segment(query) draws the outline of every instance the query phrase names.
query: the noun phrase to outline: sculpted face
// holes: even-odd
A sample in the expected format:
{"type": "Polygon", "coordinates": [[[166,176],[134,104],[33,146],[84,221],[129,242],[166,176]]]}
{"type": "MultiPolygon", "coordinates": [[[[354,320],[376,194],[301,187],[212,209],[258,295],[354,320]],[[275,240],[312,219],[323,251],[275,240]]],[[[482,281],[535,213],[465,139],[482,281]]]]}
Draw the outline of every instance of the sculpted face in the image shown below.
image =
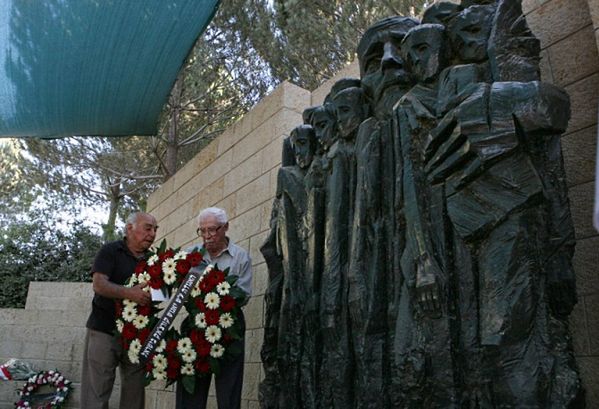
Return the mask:
{"type": "Polygon", "coordinates": [[[325,151],[333,144],[336,138],[336,119],[333,110],[324,106],[320,106],[315,109],[312,115],[312,119],[311,124],[314,130],[315,137],[318,142],[325,151]]]}
{"type": "Polygon", "coordinates": [[[447,67],[446,51],[445,30],[442,25],[434,24],[425,24],[416,27],[409,31],[404,40],[403,47],[407,61],[415,78],[420,82],[430,82],[434,80],[443,68],[447,67]]]}
{"type": "Polygon", "coordinates": [[[455,50],[462,62],[467,63],[472,63],[481,62],[487,59],[487,44],[492,24],[492,20],[494,9],[492,6],[472,6],[465,9],[458,14],[451,24],[450,33],[450,38],[455,50]]]}
{"type": "Polygon", "coordinates": [[[314,131],[311,126],[302,125],[293,129],[290,136],[290,140],[294,151],[296,163],[300,168],[305,169],[309,167],[312,161],[314,153],[314,143],[315,139],[314,135],[314,131]]]}
{"type": "Polygon", "coordinates": [[[336,94],[333,100],[336,109],[337,125],[342,138],[349,138],[359,126],[362,120],[366,118],[366,106],[364,102],[363,93],[362,89],[356,87],[352,87],[343,90],[336,94]]]}
{"type": "Polygon", "coordinates": [[[405,17],[392,17],[379,21],[368,29],[362,38],[358,47],[358,55],[360,67],[362,86],[374,106],[385,97],[385,93],[390,89],[397,86],[406,88],[410,83],[410,77],[406,69],[401,53],[401,43],[408,30],[418,24],[415,20],[405,17]]]}
{"type": "Polygon", "coordinates": [[[444,1],[436,2],[427,8],[423,14],[422,23],[426,23],[441,24],[445,25],[456,15],[462,10],[462,6],[458,4],[450,2],[444,1]]]}

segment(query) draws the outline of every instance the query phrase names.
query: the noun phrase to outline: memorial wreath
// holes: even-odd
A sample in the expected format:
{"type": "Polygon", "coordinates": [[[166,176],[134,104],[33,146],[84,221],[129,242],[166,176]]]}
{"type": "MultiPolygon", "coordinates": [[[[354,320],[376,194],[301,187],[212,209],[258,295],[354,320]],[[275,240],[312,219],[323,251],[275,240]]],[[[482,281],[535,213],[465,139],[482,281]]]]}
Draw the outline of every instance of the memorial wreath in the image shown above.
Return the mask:
{"type": "Polygon", "coordinates": [[[28,408],[39,408],[48,409],[61,408],[65,402],[71,389],[71,382],[68,380],[58,371],[51,370],[49,371],[43,371],[30,377],[24,385],[22,389],[18,390],[19,396],[19,401],[14,404],[17,409],[28,408]],[[55,389],[53,393],[36,394],[38,390],[47,385],[55,389]]]}
{"type": "Polygon", "coordinates": [[[193,267],[202,268],[203,252],[196,250],[189,252],[183,250],[166,248],[164,240],[157,251],[151,253],[147,259],[138,263],[133,276],[129,279],[127,286],[147,283],[149,288],[162,291],[167,296],[176,290],[180,290],[172,297],[183,300],[182,305],[188,314],[181,324],[179,330],[172,328],[165,330],[159,341],[155,338],[155,348],[148,347],[152,333],[159,324],[162,309],[156,301],[145,307],[126,299],[117,303],[117,331],[122,345],[132,363],[141,363],[145,364],[146,380],[148,384],[155,380],[165,380],[168,385],[180,379],[188,392],[193,392],[196,377],[218,372],[222,361],[239,354],[243,350],[233,342],[241,338],[240,309],[245,300],[246,293],[236,286],[237,277],[228,275],[228,269],[222,271],[216,266],[209,265],[203,270],[187,296],[176,297],[182,292],[180,288],[193,267]],[[145,357],[143,351],[151,351],[145,357]]]}

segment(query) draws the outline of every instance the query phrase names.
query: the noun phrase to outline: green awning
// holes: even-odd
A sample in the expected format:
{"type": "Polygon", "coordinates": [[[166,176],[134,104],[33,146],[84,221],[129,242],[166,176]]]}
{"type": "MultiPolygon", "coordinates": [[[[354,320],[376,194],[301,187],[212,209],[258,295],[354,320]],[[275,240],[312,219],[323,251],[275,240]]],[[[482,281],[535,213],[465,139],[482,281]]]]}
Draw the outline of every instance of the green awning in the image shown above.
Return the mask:
{"type": "Polygon", "coordinates": [[[0,0],[0,137],[56,137],[76,135],[148,135],[156,133],[158,117],[181,67],[192,46],[205,29],[215,13],[219,0],[0,0]]]}

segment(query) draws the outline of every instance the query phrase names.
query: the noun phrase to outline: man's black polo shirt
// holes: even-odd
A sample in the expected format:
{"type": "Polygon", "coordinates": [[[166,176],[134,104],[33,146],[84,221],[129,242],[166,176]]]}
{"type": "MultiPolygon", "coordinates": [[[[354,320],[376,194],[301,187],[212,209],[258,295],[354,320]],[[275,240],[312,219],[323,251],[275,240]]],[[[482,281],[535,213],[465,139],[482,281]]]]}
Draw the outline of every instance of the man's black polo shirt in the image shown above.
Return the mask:
{"type": "MultiPolygon", "coordinates": [[[[97,272],[107,275],[110,281],[119,285],[124,285],[128,279],[134,272],[135,266],[139,260],[129,251],[124,240],[104,244],[96,256],[91,272],[97,272]]],[[[92,311],[86,325],[88,328],[107,333],[112,335],[116,328],[115,321],[115,307],[114,300],[109,298],[104,297],[98,294],[94,294],[92,305],[92,311]]]]}

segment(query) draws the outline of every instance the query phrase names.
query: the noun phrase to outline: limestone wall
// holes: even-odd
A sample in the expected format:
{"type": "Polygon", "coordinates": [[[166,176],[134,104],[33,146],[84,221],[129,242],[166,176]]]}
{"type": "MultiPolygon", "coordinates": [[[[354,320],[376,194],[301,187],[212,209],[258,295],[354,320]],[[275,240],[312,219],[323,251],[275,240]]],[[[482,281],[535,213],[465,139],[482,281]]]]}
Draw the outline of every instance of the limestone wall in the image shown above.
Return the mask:
{"type": "Polygon", "coordinates": [[[201,209],[210,206],[222,207],[227,211],[230,221],[229,236],[237,243],[250,251],[253,265],[253,296],[244,310],[246,317],[246,360],[243,395],[245,408],[258,408],[257,389],[261,376],[260,348],[263,336],[263,297],[267,283],[267,270],[263,259],[258,249],[268,232],[272,200],[275,192],[277,172],[280,165],[282,140],[294,126],[302,122],[301,114],[304,108],[311,104],[310,92],[285,82],[262,101],[231,128],[214,141],[148,199],[148,211],[156,216],[160,225],[158,242],[165,237],[170,246],[186,246],[200,241],[195,232],[197,226],[195,218],[201,209]]]}
{"type": "Polygon", "coordinates": [[[542,79],[564,88],[570,94],[572,114],[568,129],[562,140],[571,208],[575,224],[577,243],[574,259],[574,267],[577,274],[579,301],[571,317],[571,327],[577,360],[587,392],[587,407],[599,407],[599,399],[599,321],[596,317],[599,309],[599,237],[593,228],[592,222],[597,134],[597,122],[599,87],[599,59],[598,54],[599,0],[524,0],[523,5],[529,25],[541,42],[542,48],[542,79]]]}
{"type": "MultiPolygon", "coordinates": [[[[260,351],[263,321],[263,296],[267,282],[267,270],[258,249],[267,232],[280,157],[282,140],[293,127],[301,123],[301,113],[305,107],[321,103],[333,83],[340,77],[358,77],[358,68],[355,62],[312,93],[287,83],[283,84],[199,154],[148,199],[148,210],[156,216],[160,224],[159,235],[173,246],[186,246],[199,240],[195,235],[195,217],[201,208],[214,205],[225,208],[231,219],[230,235],[236,242],[250,251],[254,268],[254,296],[245,309],[248,327],[246,346],[246,368],[243,409],[258,408],[257,387],[261,376],[260,351]]],[[[577,246],[574,262],[578,281],[579,302],[571,318],[571,325],[576,355],[587,391],[587,407],[599,407],[599,320],[595,317],[599,309],[599,236],[592,226],[592,216],[599,88],[599,0],[522,0],[530,27],[542,42],[542,75],[544,80],[564,87],[571,97],[572,119],[562,141],[572,210],[576,228],[577,246]]],[[[75,382],[75,392],[69,409],[77,407],[79,374],[84,327],[91,300],[91,285],[66,283],[32,283],[26,309],[0,309],[0,363],[12,357],[27,359],[38,364],[43,369],[57,368],[75,382]]],[[[148,409],[174,408],[173,390],[157,384],[147,389],[148,409]]],[[[13,407],[15,382],[0,382],[0,409],[13,407]]],[[[215,400],[211,397],[208,407],[215,408],[215,400]]],[[[112,401],[117,402],[118,386],[112,401]]]]}

